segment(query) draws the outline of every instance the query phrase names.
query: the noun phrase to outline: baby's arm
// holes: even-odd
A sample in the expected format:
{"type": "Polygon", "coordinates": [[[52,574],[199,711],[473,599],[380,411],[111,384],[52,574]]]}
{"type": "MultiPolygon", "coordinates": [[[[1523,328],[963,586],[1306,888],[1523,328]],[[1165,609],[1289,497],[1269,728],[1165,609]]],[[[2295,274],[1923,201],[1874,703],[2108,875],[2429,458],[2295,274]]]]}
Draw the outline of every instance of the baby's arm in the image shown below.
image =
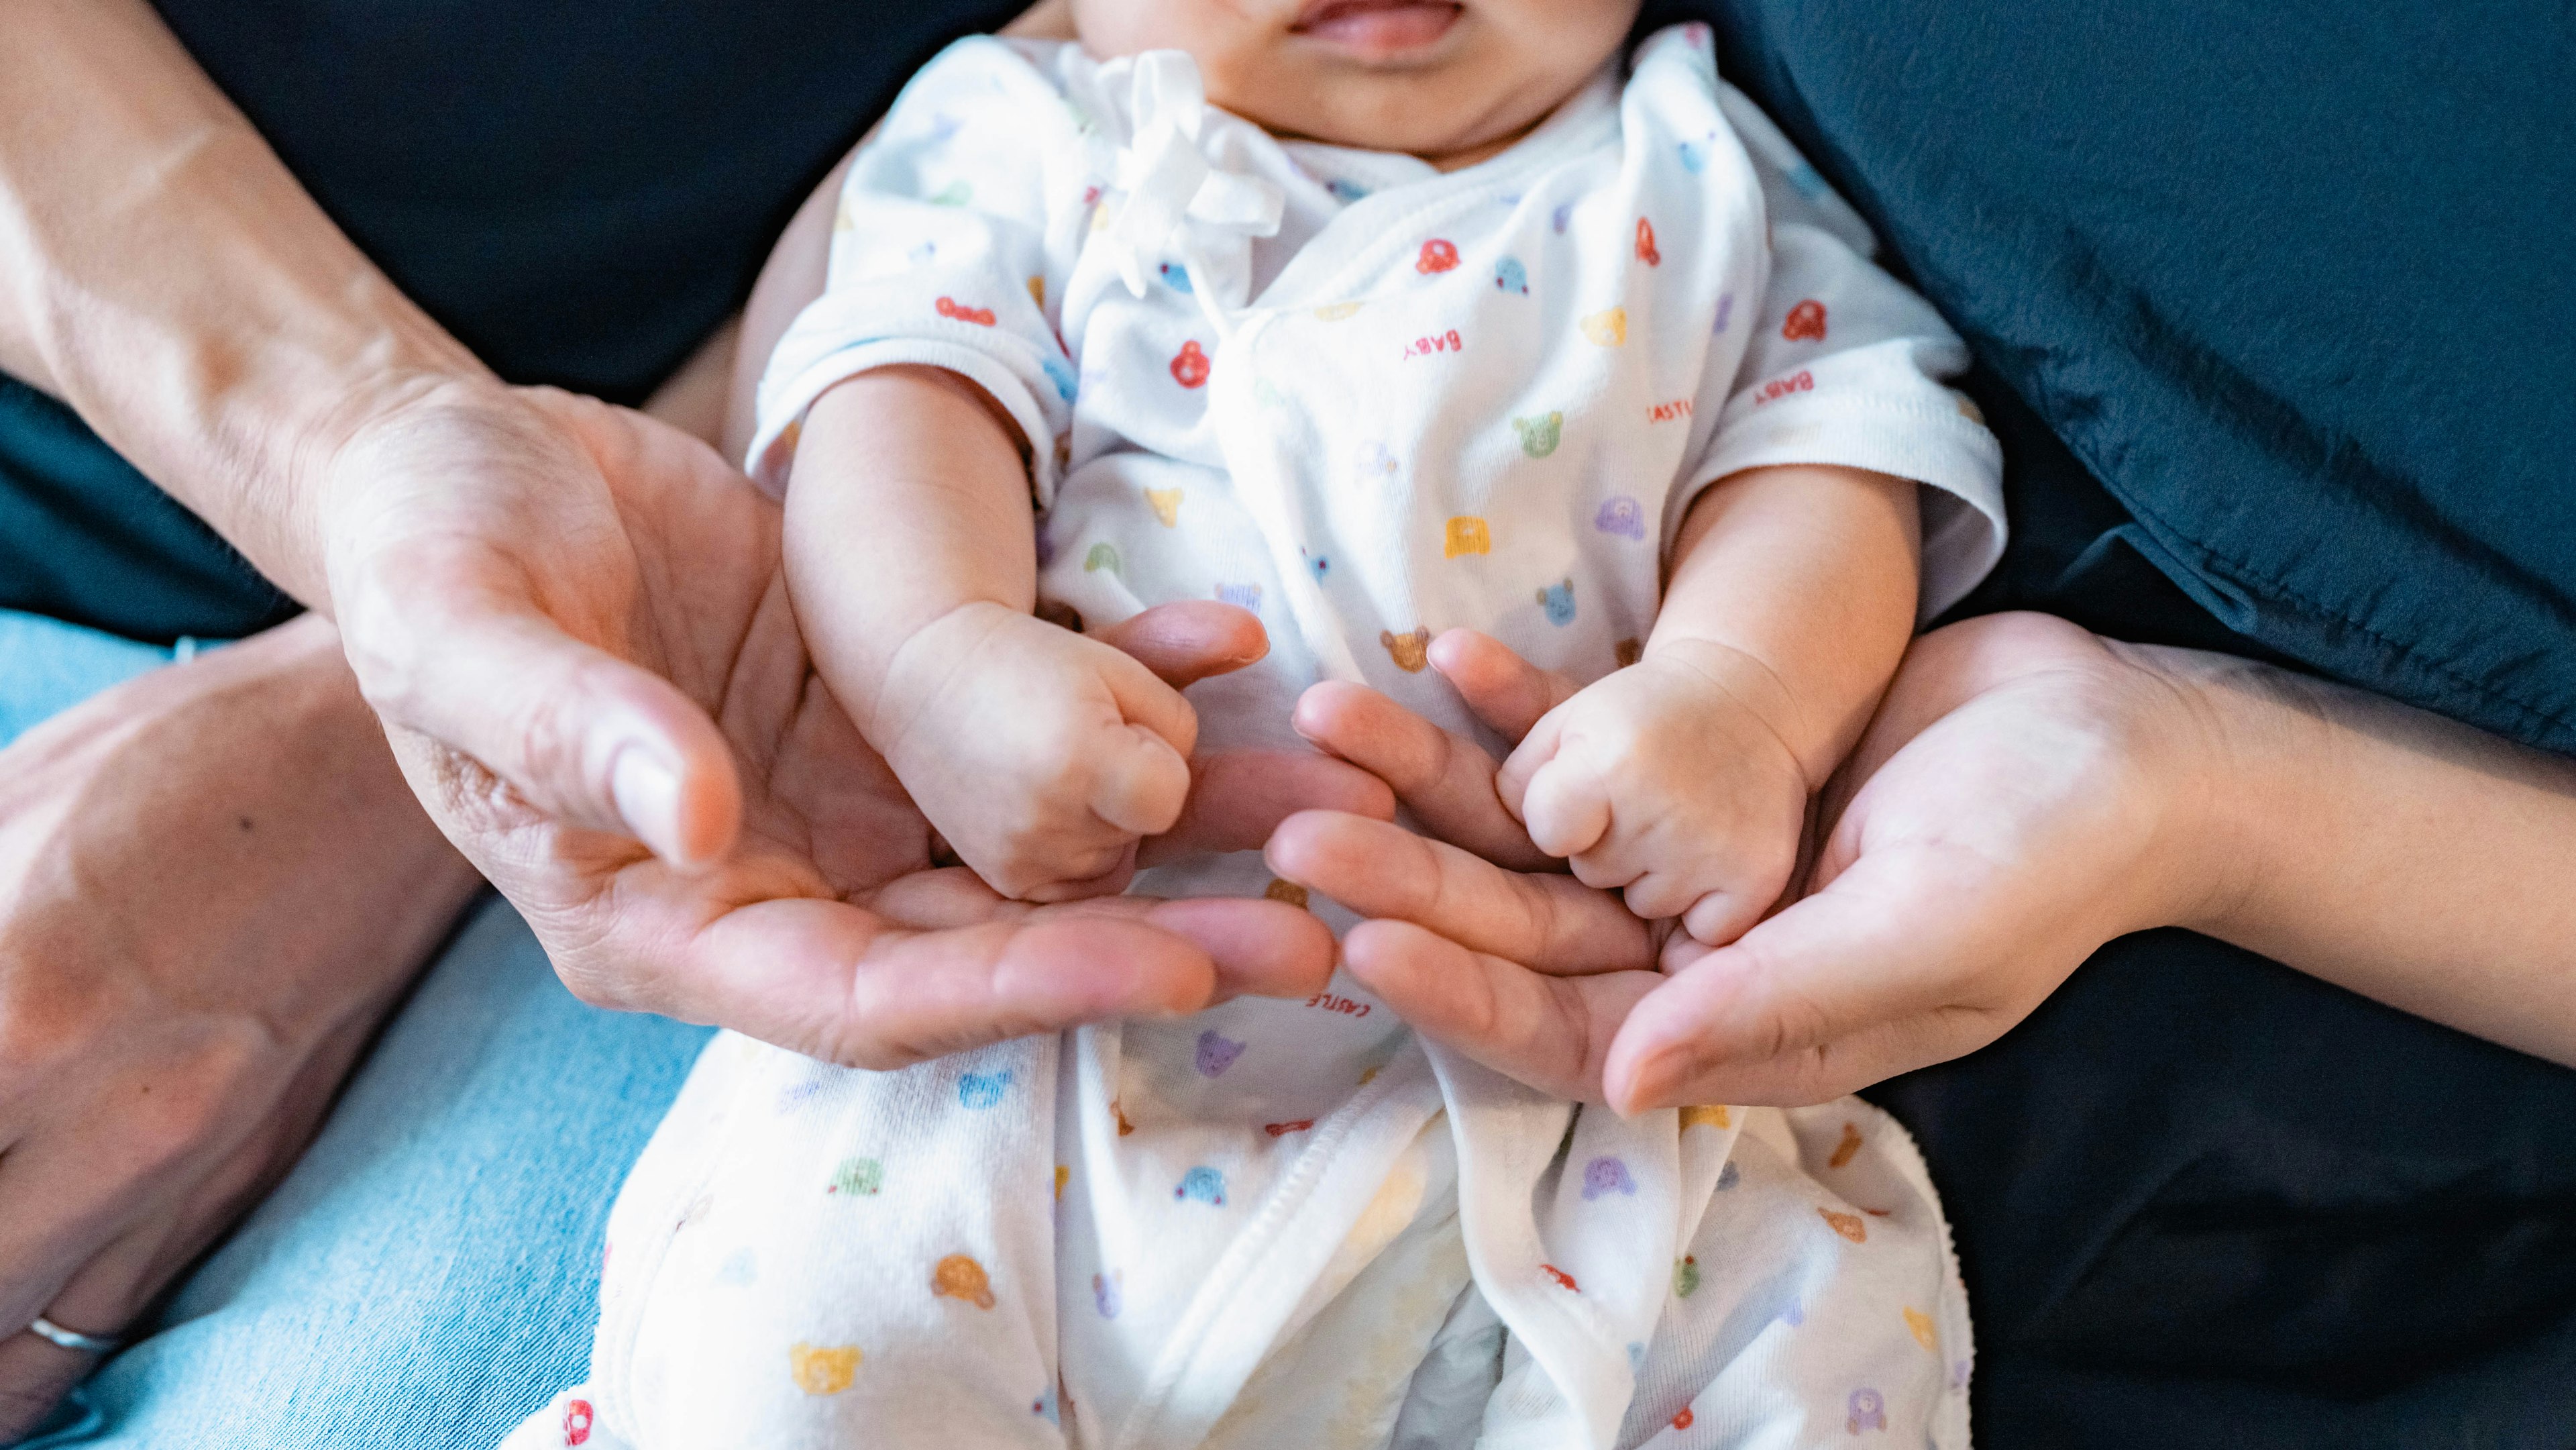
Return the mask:
{"type": "Polygon", "coordinates": [[[1752,925],[1787,887],[1809,798],[1856,740],[1904,650],[1916,620],[1919,561],[1917,484],[1846,466],[1784,465],[1749,469],[1713,483],[1694,503],[1679,534],[1666,598],[1640,663],[1601,679],[1546,716],[1507,761],[1497,785],[1540,849],[1566,858],[1587,885],[1624,891],[1631,910],[1650,919],[1680,916],[1693,938],[1722,945],[1752,925]]]}
{"type": "Polygon", "coordinates": [[[1186,797],[1196,718],[1181,696],[1124,653],[1032,616],[1037,565],[1028,472],[1006,414],[976,384],[943,369],[904,365],[865,372],[826,391],[804,419],[787,496],[784,557],[791,600],[822,679],[957,855],[997,890],[1020,899],[1055,900],[1119,889],[1138,837],[1170,828],[1186,797]]]}

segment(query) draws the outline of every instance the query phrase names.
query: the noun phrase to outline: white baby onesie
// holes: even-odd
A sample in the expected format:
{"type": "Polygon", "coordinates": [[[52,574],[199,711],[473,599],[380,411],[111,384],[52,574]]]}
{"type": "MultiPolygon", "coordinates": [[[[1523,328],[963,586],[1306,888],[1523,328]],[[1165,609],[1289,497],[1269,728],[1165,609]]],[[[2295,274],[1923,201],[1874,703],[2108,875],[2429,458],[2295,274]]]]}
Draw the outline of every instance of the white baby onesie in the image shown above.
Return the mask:
{"type": "MultiPolygon", "coordinates": [[[[635,1169],[612,1216],[592,1379],[528,1422],[513,1445],[1488,1446],[1785,1445],[1863,1437],[1964,1446],[1970,1329],[1936,1196],[1903,1130],[1857,1099],[1801,1110],[1581,1111],[1416,1040],[1347,975],[1321,994],[1015,1042],[883,1075],[828,1067],[727,1035],[715,1042],[635,1169]]],[[[1041,599],[1096,626],[1170,600],[1222,598],[1259,613],[1275,645],[1263,664],[1192,688],[1206,748],[1296,748],[1290,706],[1318,678],[1359,679],[1452,729],[1475,728],[1423,658],[1433,634],[1467,624],[1583,681],[1628,662],[1655,618],[1662,553],[1703,485],[1767,463],[1854,465],[1923,483],[1925,614],[1953,602],[1988,569],[2003,543],[1998,446],[1939,378],[1965,367],[1965,349],[1931,310],[1868,263],[1868,232],[1752,106],[1718,81],[1705,27],[1662,32],[1505,153],[1449,175],[1408,157],[1281,140],[1203,103],[1194,64],[1176,52],[1097,64],[1072,45],[967,40],[922,71],[848,175],[826,287],[778,347],[762,387],[754,475],[782,486],[804,409],[838,380],[893,363],[945,366],[982,384],[1027,434],[1040,510],[1041,599]]],[[[1140,892],[1302,897],[1245,853],[1148,872],[1140,892]]]]}

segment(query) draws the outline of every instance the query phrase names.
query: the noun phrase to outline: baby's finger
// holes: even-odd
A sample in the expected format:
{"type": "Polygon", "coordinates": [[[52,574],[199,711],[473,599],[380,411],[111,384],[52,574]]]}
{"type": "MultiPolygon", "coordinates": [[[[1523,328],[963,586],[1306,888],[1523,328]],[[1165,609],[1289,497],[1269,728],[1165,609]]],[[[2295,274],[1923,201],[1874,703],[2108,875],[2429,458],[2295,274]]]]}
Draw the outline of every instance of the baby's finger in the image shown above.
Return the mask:
{"type": "MultiPolygon", "coordinates": [[[[1613,818],[1610,799],[1597,774],[1559,756],[1532,774],[1520,803],[1520,813],[1535,846],[1555,857],[1578,858],[1594,852],[1610,831],[1613,818]]],[[[1625,885],[1634,872],[1603,880],[1596,869],[1613,863],[1594,856],[1594,871],[1577,864],[1576,873],[1588,885],[1607,888],[1625,885]]]]}
{"type": "MultiPolygon", "coordinates": [[[[1563,718],[1552,713],[1543,717],[1522,736],[1518,744],[1497,770],[1494,782],[1495,793],[1516,821],[1527,820],[1527,793],[1530,782],[1562,753],[1563,718]]],[[[1549,852],[1559,856],[1571,854],[1566,852],[1549,852]]]]}
{"type": "Polygon", "coordinates": [[[1184,760],[1195,750],[1198,727],[1195,712],[1179,691],[1135,661],[1113,652],[1102,657],[1101,675],[1126,723],[1154,733],[1184,760]]]}
{"type": "MultiPolygon", "coordinates": [[[[1687,903],[1681,913],[1683,929],[1695,940],[1712,947],[1724,946],[1735,941],[1754,925],[1777,896],[1776,891],[1764,900],[1744,891],[1712,890],[1687,903]]],[[[1636,888],[1630,888],[1631,909],[1637,909],[1636,888]]]]}
{"type": "Polygon", "coordinates": [[[1130,840],[1126,844],[1070,862],[1067,868],[1078,874],[1074,878],[1041,883],[1015,894],[1018,899],[1035,904],[1057,904],[1117,895],[1125,890],[1135,876],[1138,850],[1136,841],[1130,840]]]}
{"type": "Polygon", "coordinates": [[[1521,741],[1547,713],[1575,693],[1578,686],[1567,677],[1534,667],[1501,642],[1472,629],[1450,629],[1434,640],[1429,650],[1430,663],[1449,681],[1480,720],[1508,740],[1521,741]]]}
{"type": "Polygon", "coordinates": [[[1189,796],[1191,781],[1187,759],[1161,735],[1142,725],[1125,726],[1125,739],[1107,735],[1098,759],[1094,762],[1089,807],[1099,820],[1118,831],[1137,836],[1158,835],[1172,828],[1189,796]]]}
{"type": "Polygon", "coordinates": [[[1327,682],[1309,688],[1298,702],[1292,724],[1303,737],[1387,784],[1429,834],[1513,870],[1549,870],[1558,864],[1532,846],[1520,824],[1505,810],[1495,791],[1495,762],[1476,741],[1437,726],[1373,689],[1351,683],[1327,682]]]}

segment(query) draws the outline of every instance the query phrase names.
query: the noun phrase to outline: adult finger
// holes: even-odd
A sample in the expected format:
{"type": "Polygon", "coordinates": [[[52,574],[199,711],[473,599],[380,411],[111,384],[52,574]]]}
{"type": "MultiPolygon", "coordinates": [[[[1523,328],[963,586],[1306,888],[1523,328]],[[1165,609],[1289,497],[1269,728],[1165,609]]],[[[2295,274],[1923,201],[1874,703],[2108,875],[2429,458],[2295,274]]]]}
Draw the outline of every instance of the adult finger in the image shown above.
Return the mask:
{"type": "Polygon", "coordinates": [[[1127,653],[1176,690],[1203,679],[1241,669],[1264,659],[1270,646],[1257,616],[1241,608],[1210,601],[1186,601],[1153,607],[1126,620],[1091,630],[1089,636],[1127,653]]]}
{"type": "MultiPolygon", "coordinates": [[[[1291,721],[1297,732],[1321,748],[1386,783],[1428,833],[1509,869],[1533,871],[1564,869],[1533,846],[1521,824],[1505,809],[1495,790],[1496,762],[1475,739],[1439,727],[1372,688],[1345,682],[1325,682],[1308,688],[1299,700],[1291,721]]],[[[1318,808],[1337,809],[1319,801],[1318,808]]]]}
{"type": "Polygon", "coordinates": [[[645,961],[606,943],[616,960],[594,974],[577,962],[565,972],[578,991],[601,986],[619,1002],[692,1021],[719,1022],[789,1049],[853,1066],[889,1068],[990,1043],[1119,1017],[1180,1015],[1239,990],[1312,992],[1329,977],[1333,955],[1330,932],[1306,913],[1272,902],[1157,903],[1139,898],[1113,898],[1052,907],[1010,908],[955,873],[925,873],[943,883],[881,894],[881,902],[959,923],[921,928],[851,904],[823,899],[777,899],[740,906],[694,930],[656,933],[649,911],[628,899],[620,936],[645,949],[658,937],[672,944],[645,961]]]}
{"type": "Polygon", "coordinates": [[[1558,1096],[1602,1102],[1602,1068],[1619,1024],[1661,979],[1647,971],[1615,971],[1574,978],[1540,973],[1495,955],[1473,951],[1438,933],[1404,921],[1376,920],[1355,927],[1344,941],[1345,962],[1352,973],[1411,1027],[1495,1070],[1558,1096]]]}
{"type": "Polygon", "coordinates": [[[1167,832],[1142,842],[1137,863],[1143,867],[1190,854],[1259,849],[1282,820],[1304,809],[1328,810],[1382,820],[1393,820],[1396,800],[1387,783],[1366,769],[1309,751],[1219,751],[1194,760],[1190,792],[1179,817],[1167,832]]]}
{"type": "Polygon", "coordinates": [[[1326,812],[1305,812],[1284,821],[1266,846],[1266,860],[1278,876],[1328,896],[1363,917],[1403,920],[1444,935],[1469,950],[1517,959],[1544,973],[1571,975],[1651,966],[1656,956],[1653,930],[1609,897],[1563,876],[1508,872],[1470,853],[1386,823],[1326,812]]]}
{"type": "Polygon", "coordinates": [[[1568,677],[1535,667],[1499,641],[1474,630],[1459,628],[1444,632],[1429,646],[1430,663],[1458,690],[1466,705],[1489,727],[1516,745],[1549,712],[1580,688],[1568,677]]]}
{"type": "Polygon", "coordinates": [[[1981,869],[1947,853],[1902,844],[1865,855],[1827,887],[1760,923],[1731,945],[1702,953],[1675,953],[1679,968],[1650,994],[1623,1026],[1605,1064],[1605,1093],[1622,1113],[1700,1100],[1795,1105],[1826,1100],[1907,1069],[1956,1055],[1997,1035],[2017,1016],[1992,988],[1994,964],[2024,951],[2050,924],[2032,917],[2039,903],[2010,900],[1981,869]]]}

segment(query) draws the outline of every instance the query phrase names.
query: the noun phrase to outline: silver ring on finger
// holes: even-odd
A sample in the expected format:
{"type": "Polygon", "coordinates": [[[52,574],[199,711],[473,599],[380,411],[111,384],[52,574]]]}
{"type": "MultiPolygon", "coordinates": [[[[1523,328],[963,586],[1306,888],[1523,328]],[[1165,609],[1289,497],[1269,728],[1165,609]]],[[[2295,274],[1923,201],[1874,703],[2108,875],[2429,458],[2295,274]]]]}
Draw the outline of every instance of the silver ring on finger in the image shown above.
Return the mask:
{"type": "Polygon", "coordinates": [[[65,1328],[42,1316],[37,1316],[28,1327],[28,1331],[65,1350],[92,1356],[107,1356],[121,1347],[121,1341],[112,1337],[94,1336],[65,1328]]]}

